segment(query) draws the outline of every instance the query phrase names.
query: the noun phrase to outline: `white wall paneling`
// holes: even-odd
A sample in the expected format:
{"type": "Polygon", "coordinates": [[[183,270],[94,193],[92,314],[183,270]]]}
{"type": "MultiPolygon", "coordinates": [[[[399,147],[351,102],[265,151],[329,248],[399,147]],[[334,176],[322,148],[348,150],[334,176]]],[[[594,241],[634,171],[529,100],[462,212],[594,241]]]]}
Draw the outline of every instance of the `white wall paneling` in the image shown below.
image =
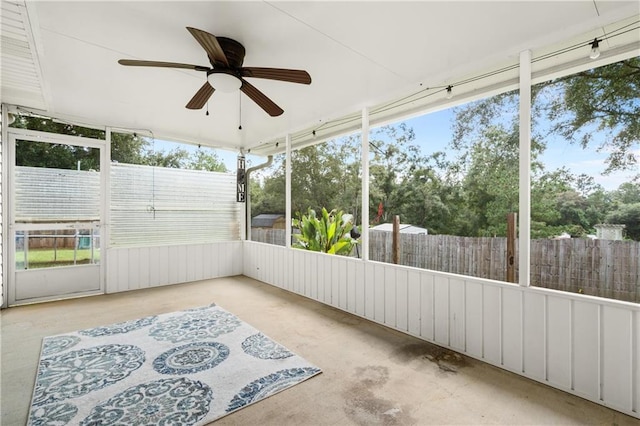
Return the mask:
{"type": "Polygon", "coordinates": [[[396,328],[406,332],[408,331],[408,313],[409,309],[408,296],[408,270],[400,268],[396,270],[396,296],[395,300],[396,304],[395,308],[396,316],[396,328]]]}
{"type": "Polygon", "coordinates": [[[434,317],[435,335],[434,339],[436,343],[445,346],[449,346],[449,311],[450,307],[449,300],[449,279],[445,276],[439,275],[434,277],[434,317]]]}
{"type": "Polygon", "coordinates": [[[435,309],[434,276],[420,273],[420,324],[420,336],[429,341],[435,341],[435,316],[434,318],[435,309]]]}
{"type": "Polygon", "coordinates": [[[502,362],[504,367],[515,372],[523,372],[523,355],[522,348],[523,344],[522,315],[523,311],[522,306],[522,292],[517,288],[503,287],[502,292],[502,362]]]}
{"type": "Polygon", "coordinates": [[[375,281],[375,264],[370,262],[364,262],[365,274],[365,278],[363,287],[365,303],[365,312],[364,316],[369,319],[375,319],[375,287],[374,289],[375,281]]]}
{"type": "Polygon", "coordinates": [[[638,360],[640,349],[640,305],[539,288],[519,286],[511,284],[382,263],[309,252],[245,240],[243,247],[244,275],[263,281],[268,277],[273,277],[272,284],[409,334],[637,417],[640,404],[640,374],[638,360]]]}
{"type": "MultiPolygon", "coordinates": [[[[347,261],[343,258],[338,258],[337,265],[338,265],[339,287],[339,291],[338,306],[340,309],[347,310],[347,294],[348,296],[347,287],[347,261]]],[[[313,256],[313,253],[310,252],[306,255],[313,256]]]]}
{"type": "Polygon", "coordinates": [[[421,291],[420,274],[414,270],[409,270],[407,274],[407,287],[408,309],[408,323],[407,325],[409,333],[417,336],[421,334],[421,291]]]}
{"type": "Polygon", "coordinates": [[[464,328],[465,332],[466,352],[478,358],[483,357],[483,286],[474,282],[466,284],[465,305],[465,323],[464,328]]]}
{"type": "Polygon", "coordinates": [[[483,359],[493,364],[502,365],[502,294],[502,287],[483,285],[483,303],[482,307],[483,329],[483,359]]]}
{"type": "Polygon", "coordinates": [[[632,322],[633,312],[610,306],[603,306],[601,326],[602,334],[602,361],[601,365],[602,371],[601,377],[602,383],[602,390],[601,399],[613,408],[629,412],[632,408],[632,402],[633,394],[632,390],[633,376],[632,347],[633,343],[632,336],[632,322]]]}
{"type": "Polygon", "coordinates": [[[458,351],[465,352],[465,290],[466,289],[464,281],[459,279],[449,279],[449,341],[451,347],[458,351]]]}
{"type": "Polygon", "coordinates": [[[546,328],[546,296],[538,293],[523,293],[524,299],[523,314],[523,358],[524,366],[523,371],[527,371],[527,375],[539,380],[546,380],[546,340],[545,336],[546,328]]]}
{"type": "Polygon", "coordinates": [[[119,292],[138,289],[226,276],[239,275],[243,273],[243,264],[242,260],[243,252],[241,241],[219,243],[169,246],[114,248],[108,249],[107,264],[107,278],[106,289],[107,293],[119,292]]]}
{"type": "Polygon", "coordinates": [[[570,321],[572,330],[573,346],[572,378],[573,390],[579,395],[588,399],[600,401],[600,360],[601,356],[600,349],[600,308],[599,304],[574,300],[573,304],[572,317],[570,321]]]}
{"type": "Polygon", "coordinates": [[[546,361],[547,365],[546,378],[552,385],[565,389],[570,389],[572,385],[571,377],[572,365],[572,337],[571,333],[572,313],[572,304],[570,299],[552,297],[547,299],[547,308],[546,331],[547,346],[546,361]]]}

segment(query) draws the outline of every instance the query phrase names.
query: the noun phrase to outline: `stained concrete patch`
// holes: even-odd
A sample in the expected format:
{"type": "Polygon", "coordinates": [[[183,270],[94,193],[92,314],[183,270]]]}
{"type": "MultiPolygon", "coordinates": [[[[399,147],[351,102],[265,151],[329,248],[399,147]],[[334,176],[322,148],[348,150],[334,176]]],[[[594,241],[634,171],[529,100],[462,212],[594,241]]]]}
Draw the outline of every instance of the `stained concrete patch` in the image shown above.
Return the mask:
{"type": "Polygon", "coordinates": [[[393,352],[393,357],[399,361],[405,363],[415,360],[421,360],[425,359],[436,364],[442,371],[446,372],[457,373],[458,369],[469,365],[465,357],[457,353],[430,343],[424,342],[405,345],[400,347],[393,352]]]}
{"type": "Polygon", "coordinates": [[[394,425],[415,424],[416,420],[409,416],[407,407],[390,400],[384,399],[376,396],[375,392],[385,392],[381,389],[389,379],[389,372],[387,367],[381,366],[368,366],[355,368],[355,379],[344,393],[345,404],[344,411],[353,422],[359,425],[394,425]]]}

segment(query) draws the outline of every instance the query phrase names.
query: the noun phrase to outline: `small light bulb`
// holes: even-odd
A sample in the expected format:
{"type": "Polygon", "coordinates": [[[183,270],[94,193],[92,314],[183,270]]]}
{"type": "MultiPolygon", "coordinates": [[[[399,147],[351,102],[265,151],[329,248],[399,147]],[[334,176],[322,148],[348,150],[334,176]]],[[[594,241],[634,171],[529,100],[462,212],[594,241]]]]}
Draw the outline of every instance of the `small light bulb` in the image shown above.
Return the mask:
{"type": "Polygon", "coordinates": [[[451,99],[453,96],[452,90],[452,86],[450,84],[446,89],[446,97],[447,99],[451,99]]]}
{"type": "Polygon", "coordinates": [[[591,44],[591,51],[589,57],[592,59],[596,59],[600,56],[599,41],[596,37],[593,42],[591,44]]]}

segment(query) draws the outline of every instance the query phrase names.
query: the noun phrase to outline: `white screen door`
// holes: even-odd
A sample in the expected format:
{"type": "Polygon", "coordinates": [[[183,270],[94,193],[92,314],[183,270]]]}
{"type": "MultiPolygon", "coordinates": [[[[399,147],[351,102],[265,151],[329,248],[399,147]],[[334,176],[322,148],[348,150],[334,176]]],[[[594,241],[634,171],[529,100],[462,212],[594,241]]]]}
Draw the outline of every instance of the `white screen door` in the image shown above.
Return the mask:
{"type": "Polygon", "coordinates": [[[10,134],[10,224],[10,253],[9,265],[12,269],[10,275],[13,279],[9,284],[9,304],[19,304],[99,293],[103,292],[101,265],[101,197],[102,191],[101,163],[104,141],[69,136],[41,134],[27,131],[22,134],[10,134]]]}

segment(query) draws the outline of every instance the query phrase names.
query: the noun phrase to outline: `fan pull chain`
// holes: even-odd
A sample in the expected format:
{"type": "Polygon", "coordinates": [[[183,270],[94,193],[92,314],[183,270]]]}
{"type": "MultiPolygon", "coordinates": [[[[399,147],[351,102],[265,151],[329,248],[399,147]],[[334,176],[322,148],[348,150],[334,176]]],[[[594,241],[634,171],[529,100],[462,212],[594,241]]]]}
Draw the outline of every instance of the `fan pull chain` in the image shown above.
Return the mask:
{"type": "Polygon", "coordinates": [[[208,103],[207,101],[206,108],[207,106],[206,111],[206,116],[209,116],[208,103]]]}
{"type": "Polygon", "coordinates": [[[239,125],[238,129],[241,130],[242,130],[242,124],[241,126],[242,116],[241,100],[242,98],[241,93],[242,92],[238,91],[239,95],[239,125]]]}

